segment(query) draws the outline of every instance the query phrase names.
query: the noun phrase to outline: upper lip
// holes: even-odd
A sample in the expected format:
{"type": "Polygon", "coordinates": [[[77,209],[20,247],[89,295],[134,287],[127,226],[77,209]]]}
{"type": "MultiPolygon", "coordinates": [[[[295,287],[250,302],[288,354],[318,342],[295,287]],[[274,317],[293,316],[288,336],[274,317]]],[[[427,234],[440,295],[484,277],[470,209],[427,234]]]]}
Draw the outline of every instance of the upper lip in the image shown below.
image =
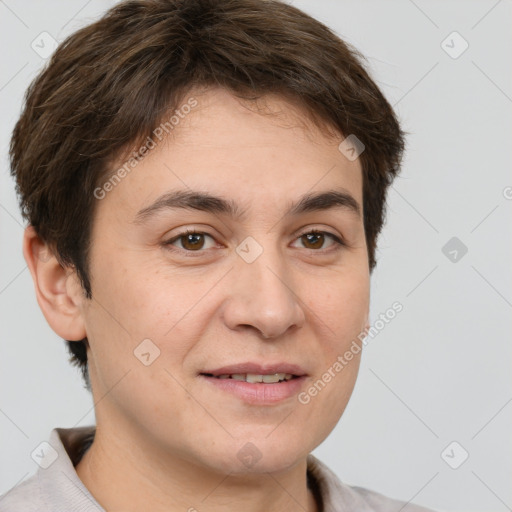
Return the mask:
{"type": "Polygon", "coordinates": [[[298,365],[286,363],[261,364],[250,362],[243,362],[245,363],[234,364],[214,369],[202,371],[201,374],[210,374],[214,376],[240,374],[246,374],[267,375],[279,373],[290,374],[300,377],[306,375],[306,372],[298,365]]]}

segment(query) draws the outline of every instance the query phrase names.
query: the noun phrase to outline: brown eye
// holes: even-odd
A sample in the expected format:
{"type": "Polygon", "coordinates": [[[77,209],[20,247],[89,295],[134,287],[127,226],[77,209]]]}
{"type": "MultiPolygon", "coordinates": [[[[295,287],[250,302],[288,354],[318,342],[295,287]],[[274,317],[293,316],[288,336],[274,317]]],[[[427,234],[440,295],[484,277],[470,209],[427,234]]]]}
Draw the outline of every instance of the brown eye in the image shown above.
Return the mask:
{"type": "Polygon", "coordinates": [[[178,248],[188,252],[201,252],[202,249],[213,247],[215,244],[210,242],[210,246],[206,247],[205,246],[207,243],[206,237],[211,239],[213,242],[213,238],[209,235],[205,233],[198,232],[192,231],[188,231],[178,235],[169,241],[165,242],[165,245],[172,246],[176,246],[177,243],[179,243],[178,248]]]}
{"type": "Polygon", "coordinates": [[[329,239],[332,241],[331,246],[336,245],[341,246],[345,245],[341,239],[334,235],[330,233],[321,231],[316,231],[314,230],[303,234],[298,238],[306,249],[318,250],[325,249],[323,246],[325,241],[329,239]]]}
{"type": "Polygon", "coordinates": [[[301,238],[303,242],[306,246],[310,245],[309,246],[308,248],[319,249],[321,248],[324,242],[324,235],[321,233],[310,233],[308,234],[302,235],[301,238]]]}
{"type": "Polygon", "coordinates": [[[204,235],[199,233],[194,233],[192,234],[183,235],[179,238],[181,239],[183,248],[187,250],[194,250],[201,249],[204,245],[204,235]]]}

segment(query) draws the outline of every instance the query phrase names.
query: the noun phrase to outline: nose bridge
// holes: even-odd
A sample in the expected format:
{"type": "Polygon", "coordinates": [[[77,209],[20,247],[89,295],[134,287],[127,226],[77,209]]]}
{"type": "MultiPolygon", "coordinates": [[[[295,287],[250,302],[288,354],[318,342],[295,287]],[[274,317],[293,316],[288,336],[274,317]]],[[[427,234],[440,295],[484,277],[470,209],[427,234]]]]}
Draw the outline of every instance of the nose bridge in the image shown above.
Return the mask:
{"type": "Polygon", "coordinates": [[[268,242],[264,247],[255,240],[249,237],[237,247],[237,256],[233,276],[234,282],[230,296],[229,305],[225,313],[225,318],[230,328],[235,329],[242,325],[250,325],[259,330],[264,337],[269,338],[278,336],[293,326],[301,326],[304,320],[304,314],[287,266],[286,261],[278,248],[274,247],[268,242]]]}

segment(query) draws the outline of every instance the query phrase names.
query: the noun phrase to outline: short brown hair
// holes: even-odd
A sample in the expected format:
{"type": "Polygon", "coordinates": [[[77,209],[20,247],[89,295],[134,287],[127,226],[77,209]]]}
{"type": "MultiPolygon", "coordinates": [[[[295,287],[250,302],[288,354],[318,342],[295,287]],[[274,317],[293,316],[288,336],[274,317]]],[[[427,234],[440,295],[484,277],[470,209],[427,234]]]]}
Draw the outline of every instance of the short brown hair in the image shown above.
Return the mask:
{"type": "MultiPolygon", "coordinates": [[[[375,267],[376,240],[384,222],[386,191],[399,170],[404,148],[404,134],[390,105],[364,68],[362,55],[323,24],[296,8],[278,0],[137,0],[122,2],[111,9],[99,20],[77,31],[60,44],[46,67],[31,84],[26,93],[24,109],[14,129],[10,147],[11,171],[14,177],[23,215],[55,253],[61,263],[75,268],[87,298],[93,297],[87,268],[93,215],[96,201],[93,191],[111,170],[108,165],[116,157],[145,140],[169,111],[173,111],[193,86],[222,86],[241,98],[253,99],[272,92],[292,99],[301,104],[309,119],[320,119],[346,136],[355,135],[366,147],[360,158],[363,174],[363,212],[370,271],[375,267]]],[[[88,390],[87,338],[67,343],[71,362],[80,367],[88,390]]]]}

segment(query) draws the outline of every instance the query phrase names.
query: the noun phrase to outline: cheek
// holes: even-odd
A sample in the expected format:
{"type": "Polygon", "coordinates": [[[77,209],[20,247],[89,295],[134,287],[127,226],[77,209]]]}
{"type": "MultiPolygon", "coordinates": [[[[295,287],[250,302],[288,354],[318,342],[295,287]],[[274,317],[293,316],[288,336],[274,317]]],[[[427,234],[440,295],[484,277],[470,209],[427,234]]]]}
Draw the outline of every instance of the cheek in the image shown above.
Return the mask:
{"type": "Polygon", "coordinates": [[[318,290],[313,294],[311,299],[312,309],[318,317],[318,321],[324,325],[326,338],[332,341],[327,346],[337,351],[341,350],[355,338],[363,332],[366,324],[369,308],[369,279],[363,276],[359,278],[354,277],[350,279],[333,281],[325,291],[318,290]]]}
{"type": "Polygon", "coordinates": [[[95,306],[100,306],[100,315],[110,317],[113,329],[119,329],[134,340],[154,337],[158,338],[169,331],[191,306],[193,299],[197,300],[196,284],[189,279],[184,283],[184,277],[175,271],[172,275],[163,273],[151,258],[129,250],[117,251],[119,258],[111,258],[113,253],[105,249],[101,255],[96,255],[96,265],[94,269],[93,297],[97,300],[95,306]]]}
{"type": "Polygon", "coordinates": [[[350,279],[340,279],[334,283],[323,293],[316,293],[311,299],[311,304],[315,305],[313,309],[316,315],[315,322],[319,330],[318,338],[323,340],[321,344],[321,362],[316,368],[311,397],[318,396],[317,405],[322,410],[322,414],[326,422],[325,426],[335,424],[341,415],[347,404],[355,384],[357,378],[362,350],[362,337],[367,319],[369,304],[369,280],[364,274],[359,277],[354,273],[350,279]]]}

